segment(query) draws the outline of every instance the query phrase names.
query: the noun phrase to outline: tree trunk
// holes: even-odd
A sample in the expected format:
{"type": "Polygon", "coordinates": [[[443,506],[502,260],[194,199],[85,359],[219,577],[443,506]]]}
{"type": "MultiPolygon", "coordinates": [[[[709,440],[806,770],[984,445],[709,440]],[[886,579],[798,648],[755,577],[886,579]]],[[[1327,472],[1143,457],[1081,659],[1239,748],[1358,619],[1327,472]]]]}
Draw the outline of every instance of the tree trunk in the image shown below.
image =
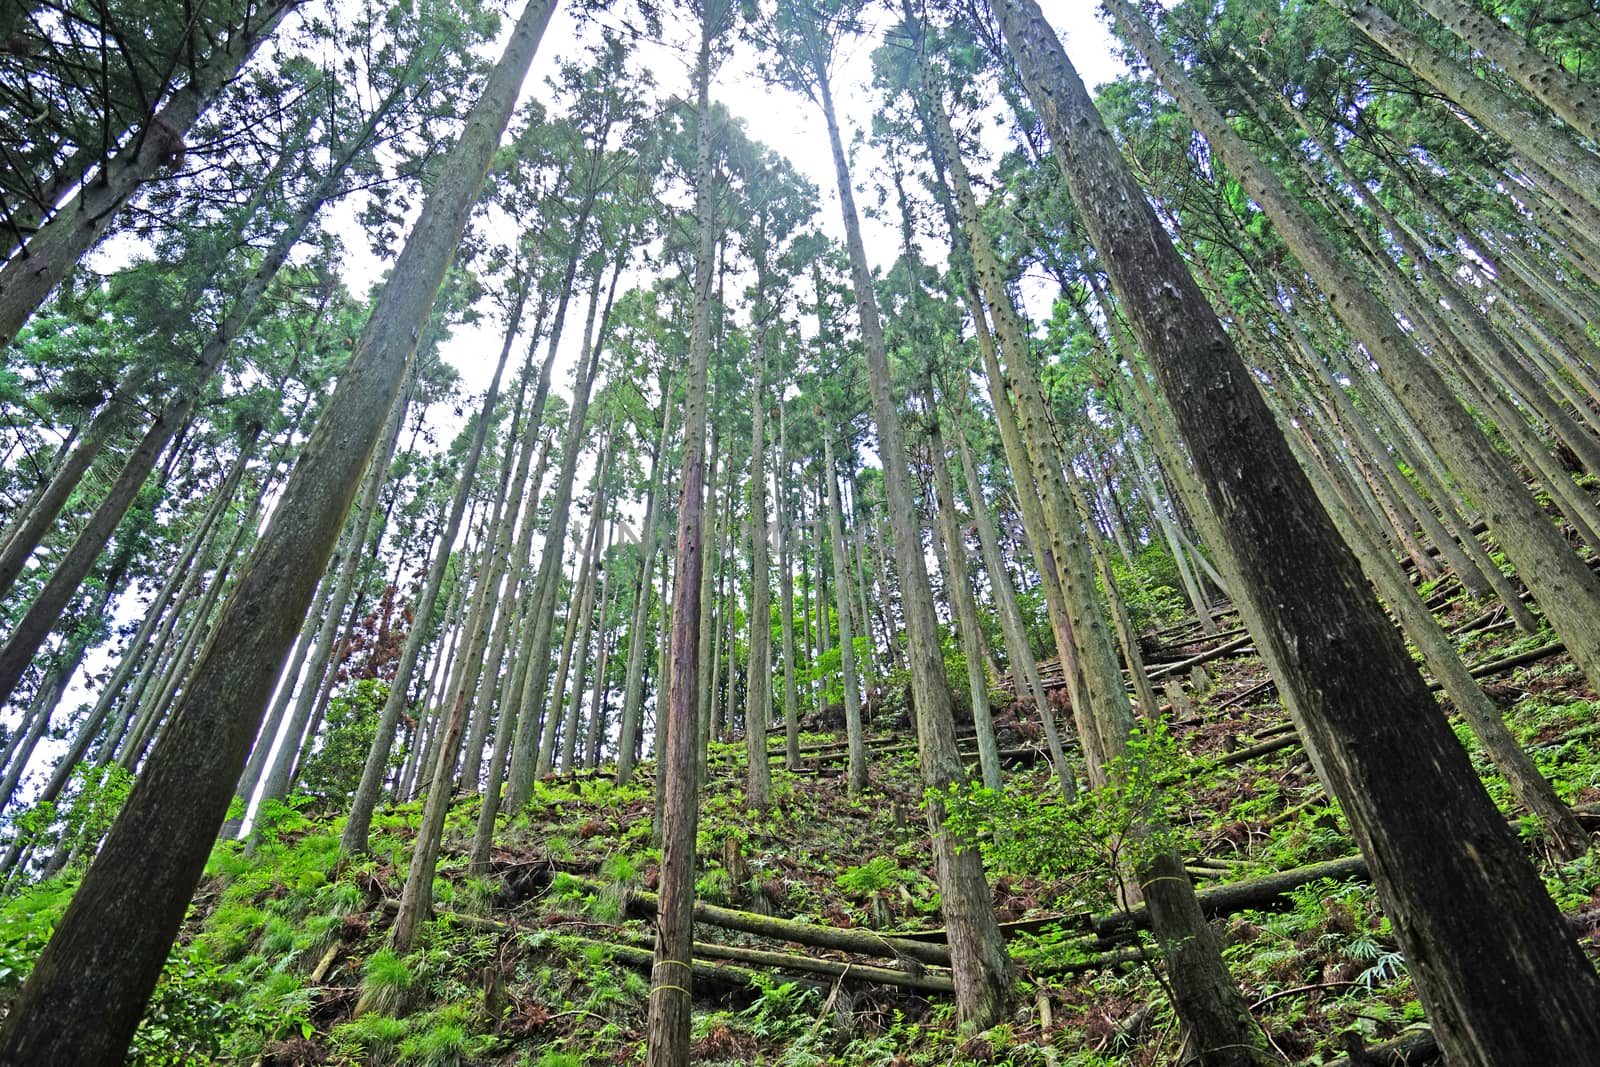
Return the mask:
{"type": "Polygon", "coordinates": [[[408,702],[408,693],[421,650],[429,635],[428,627],[452,552],[476,479],[477,469],[498,397],[501,377],[516,331],[512,327],[508,332],[467,451],[462,460],[451,505],[413,615],[414,622],[395,669],[360,780],[352,798],[341,840],[341,850],[352,855],[366,851],[372,817],[381,791],[395,737],[395,731],[408,702]]]}
{"type": "Polygon", "coordinates": [[[847,777],[850,796],[858,796],[867,786],[868,778],[849,598],[848,572],[840,514],[841,508],[838,490],[831,428],[820,419],[824,439],[829,531],[833,563],[844,711],[849,752],[847,777]]]}
{"type": "Polygon", "coordinates": [[[946,684],[930,583],[921,549],[920,527],[912,498],[898,410],[893,396],[887,351],[855,204],[851,179],[827,78],[827,67],[818,54],[812,63],[833,157],[866,359],[899,577],[923,780],[930,791],[927,812],[945,921],[951,933],[952,969],[959,1020],[978,1029],[991,1025],[1002,1016],[1014,973],[991,908],[981,858],[975,849],[962,847],[944,827],[944,806],[931,796],[966,780],[955,739],[950,696],[946,684]]]}
{"type": "Polygon", "coordinates": [[[632,775],[642,726],[644,667],[652,588],[651,579],[657,553],[658,504],[661,494],[671,422],[673,381],[669,376],[663,383],[661,425],[652,458],[650,483],[640,535],[640,570],[638,587],[629,629],[629,652],[625,670],[624,696],[619,739],[617,781],[619,785],[626,784],[632,775]]]}
{"type": "MultiPolygon", "coordinates": [[[[573,404],[570,411],[561,468],[556,481],[536,585],[544,600],[552,602],[560,580],[572,493],[585,424],[613,300],[627,250],[625,244],[618,249],[598,334],[595,329],[602,279],[595,277],[584,329],[584,348],[575,372],[573,404]]],[[[560,694],[555,694],[547,713],[542,739],[532,715],[519,716],[507,778],[505,808],[515,812],[527,803],[536,774],[547,773],[552,765],[560,694]]],[[[532,658],[524,709],[545,698],[549,677],[549,655],[554,621],[553,612],[541,612],[535,616],[530,651],[532,658]]]]}
{"type": "Polygon", "coordinates": [[[800,767],[797,679],[798,670],[794,612],[793,549],[792,525],[789,510],[789,489],[787,476],[792,473],[788,459],[783,401],[778,401],[779,444],[777,471],[782,474],[775,479],[776,499],[780,542],[779,563],[781,633],[784,681],[785,767],[792,772],[800,767]]]}
{"type": "Polygon", "coordinates": [[[759,331],[753,339],[755,370],[752,386],[752,421],[748,519],[752,536],[750,627],[744,721],[747,757],[746,805],[754,812],[764,812],[770,804],[771,777],[767,747],[767,729],[772,710],[771,643],[771,594],[768,570],[769,540],[766,458],[767,353],[764,339],[759,331]]]}
{"type": "Polygon", "coordinates": [[[955,513],[953,485],[936,408],[931,395],[927,398],[929,439],[938,519],[934,540],[937,558],[944,575],[946,590],[954,608],[955,620],[964,656],[982,777],[985,786],[998,792],[1002,786],[999,750],[996,742],[981,649],[978,642],[979,622],[965,561],[967,550],[955,513]]]}
{"type": "Polygon", "coordinates": [[[695,179],[696,253],[678,518],[666,701],[656,714],[665,720],[665,746],[657,751],[657,774],[663,788],[658,825],[661,848],[657,934],[649,1000],[646,1067],[682,1067],[689,1062],[693,979],[692,960],[695,857],[699,784],[696,773],[698,690],[700,676],[705,463],[712,287],[716,233],[713,145],[709,96],[713,43],[720,37],[731,10],[727,0],[707,0],[702,6],[701,36],[694,78],[697,117],[695,179]]]}

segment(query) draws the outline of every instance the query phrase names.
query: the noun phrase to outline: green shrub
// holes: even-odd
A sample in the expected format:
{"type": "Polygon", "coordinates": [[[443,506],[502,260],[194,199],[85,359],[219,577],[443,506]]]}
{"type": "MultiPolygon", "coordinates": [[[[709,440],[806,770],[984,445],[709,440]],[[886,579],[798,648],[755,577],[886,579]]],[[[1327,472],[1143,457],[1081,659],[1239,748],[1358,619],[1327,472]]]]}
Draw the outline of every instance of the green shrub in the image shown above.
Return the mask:
{"type": "Polygon", "coordinates": [[[415,976],[409,963],[395,954],[392,950],[385,948],[374,953],[364,964],[360,999],[356,1009],[357,1015],[370,1011],[387,1015],[399,1015],[407,995],[415,982],[415,976]]]}

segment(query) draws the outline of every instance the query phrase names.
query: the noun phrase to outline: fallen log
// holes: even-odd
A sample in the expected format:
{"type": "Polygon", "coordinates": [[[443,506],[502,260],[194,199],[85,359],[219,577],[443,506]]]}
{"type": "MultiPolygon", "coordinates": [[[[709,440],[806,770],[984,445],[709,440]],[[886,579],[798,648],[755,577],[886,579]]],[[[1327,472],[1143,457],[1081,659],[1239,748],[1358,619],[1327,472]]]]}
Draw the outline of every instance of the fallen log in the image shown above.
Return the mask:
{"type": "Polygon", "coordinates": [[[1163,665],[1148,672],[1148,677],[1153,681],[1172,675],[1182,673],[1194,667],[1222,657],[1251,645],[1253,641],[1252,636],[1247,633],[1209,650],[1179,662],[1163,665]]]}
{"type": "MultiPolygon", "coordinates": [[[[1060,914],[1000,923],[998,925],[1003,938],[1008,939],[1020,934],[1035,932],[1049,926],[1058,924],[1074,928],[1087,928],[1091,916],[1081,914],[1060,914]]],[[[948,934],[945,928],[895,934],[897,940],[943,944],[947,942],[948,934]]]]}
{"type": "MultiPolygon", "coordinates": [[[[1355,856],[1207,888],[1196,893],[1203,914],[1208,918],[1227,916],[1242,910],[1266,908],[1279,904],[1289,891],[1319,879],[1330,878],[1337,880],[1368,878],[1369,870],[1365,857],[1355,856]]],[[[1093,917],[1091,924],[1095,934],[1104,939],[1110,939],[1131,930],[1149,928],[1148,910],[1142,905],[1131,910],[1093,917]]]]}
{"type": "Polygon", "coordinates": [[[1565,651],[1565,643],[1557,641],[1522,653],[1486,663],[1470,669],[1471,675],[1475,678],[1480,678],[1541,660],[1565,651]]]}
{"type": "Polygon", "coordinates": [[[761,965],[773,969],[819,974],[922,992],[954,994],[953,981],[948,975],[933,974],[916,970],[897,970],[856,963],[697,941],[692,947],[695,959],[714,958],[761,965]]]}
{"type": "Polygon", "coordinates": [[[1275,680],[1270,677],[1235,694],[1215,707],[1214,711],[1222,711],[1276,685],[1275,680]]]}
{"type": "MultiPolygon", "coordinates": [[[[714,963],[697,958],[688,961],[696,982],[727,987],[763,989],[771,985],[771,974],[724,963],[714,963]]],[[[610,953],[612,959],[649,972],[654,968],[654,954],[652,950],[600,941],[578,938],[582,942],[601,946],[610,953]]],[[[821,991],[826,988],[826,984],[802,978],[799,983],[821,991]]]]}
{"type": "MultiPolygon", "coordinates": [[[[949,967],[948,948],[866,930],[837,928],[805,923],[717,906],[697,900],[694,905],[694,917],[697,922],[777,940],[889,959],[908,958],[949,967]]],[[[630,909],[654,915],[658,904],[657,894],[633,889],[627,898],[630,909]]],[[[577,878],[581,884],[598,891],[606,888],[601,883],[577,878]]]]}
{"type": "MultiPolygon", "coordinates": [[[[1432,1029],[1420,1029],[1408,1032],[1389,1042],[1369,1047],[1361,1046],[1359,1038],[1354,1041],[1358,1048],[1349,1055],[1328,1061],[1323,1067],[1422,1067],[1439,1061],[1442,1056],[1432,1029]]],[[[1346,1047],[1350,1048],[1351,1042],[1347,1040],[1346,1047]]]]}
{"type": "Polygon", "coordinates": [[[1297,734],[1290,734],[1222,755],[1211,762],[1214,767],[1228,766],[1246,762],[1288,748],[1297,746],[1301,743],[1297,734]]]}

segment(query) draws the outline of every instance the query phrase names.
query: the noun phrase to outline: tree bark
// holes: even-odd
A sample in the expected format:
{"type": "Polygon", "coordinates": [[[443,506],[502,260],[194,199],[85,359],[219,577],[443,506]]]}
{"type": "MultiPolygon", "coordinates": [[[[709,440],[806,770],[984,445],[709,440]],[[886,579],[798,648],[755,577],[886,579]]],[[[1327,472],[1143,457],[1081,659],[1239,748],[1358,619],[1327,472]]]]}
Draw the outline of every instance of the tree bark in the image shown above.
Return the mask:
{"type": "Polygon", "coordinates": [[[932,796],[966,779],[956,744],[950,696],[946,685],[930,582],[921,548],[920,526],[912,498],[905,451],[873,281],[863,243],[850,174],[827,77],[827,65],[819,49],[810,58],[831,147],[862,334],[899,577],[923,780],[930,791],[927,814],[946,925],[951,931],[952,968],[959,1020],[978,1029],[993,1024],[1003,1013],[1014,975],[989,903],[989,894],[979,854],[944,829],[944,806],[932,796]]]}
{"type": "Polygon", "coordinates": [[[689,1062],[694,972],[692,968],[694,877],[699,783],[696,771],[701,645],[705,467],[712,288],[716,232],[713,143],[709,89],[715,45],[731,12],[727,0],[705,0],[701,5],[701,34],[693,80],[697,121],[695,175],[696,250],[682,459],[665,706],[656,713],[664,719],[665,746],[657,749],[657,776],[662,788],[657,824],[661,847],[658,920],[649,999],[646,1067],[681,1067],[689,1062]]]}

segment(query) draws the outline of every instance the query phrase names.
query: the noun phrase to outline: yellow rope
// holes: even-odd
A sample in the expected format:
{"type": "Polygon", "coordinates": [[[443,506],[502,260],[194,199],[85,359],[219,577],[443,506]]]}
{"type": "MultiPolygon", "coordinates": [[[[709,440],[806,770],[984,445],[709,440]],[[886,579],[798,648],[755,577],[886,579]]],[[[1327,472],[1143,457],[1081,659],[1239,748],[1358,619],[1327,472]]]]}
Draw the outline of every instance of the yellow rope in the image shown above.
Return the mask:
{"type": "MultiPolygon", "coordinates": [[[[654,995],[656,991],[673,990],[679,992],[692,999],[692,995],[689,989],[676,985],[664,983],[653,984],[649,994],[654,995]]],[[[668,965],[674,965],[682,967],[692,973],[692,968],[689,963],[677,960],[662,960],[653,963],[653,969],[668,965]]]]}
{"type": "Polygon", "coordinates": [[[683,994],[687,997],[693,997],[689,990],[681,986],[666,984],[659,984],[652,987],[650,992],[653,997],[654,992],[671,990],[679,992],[683,994]]]}

